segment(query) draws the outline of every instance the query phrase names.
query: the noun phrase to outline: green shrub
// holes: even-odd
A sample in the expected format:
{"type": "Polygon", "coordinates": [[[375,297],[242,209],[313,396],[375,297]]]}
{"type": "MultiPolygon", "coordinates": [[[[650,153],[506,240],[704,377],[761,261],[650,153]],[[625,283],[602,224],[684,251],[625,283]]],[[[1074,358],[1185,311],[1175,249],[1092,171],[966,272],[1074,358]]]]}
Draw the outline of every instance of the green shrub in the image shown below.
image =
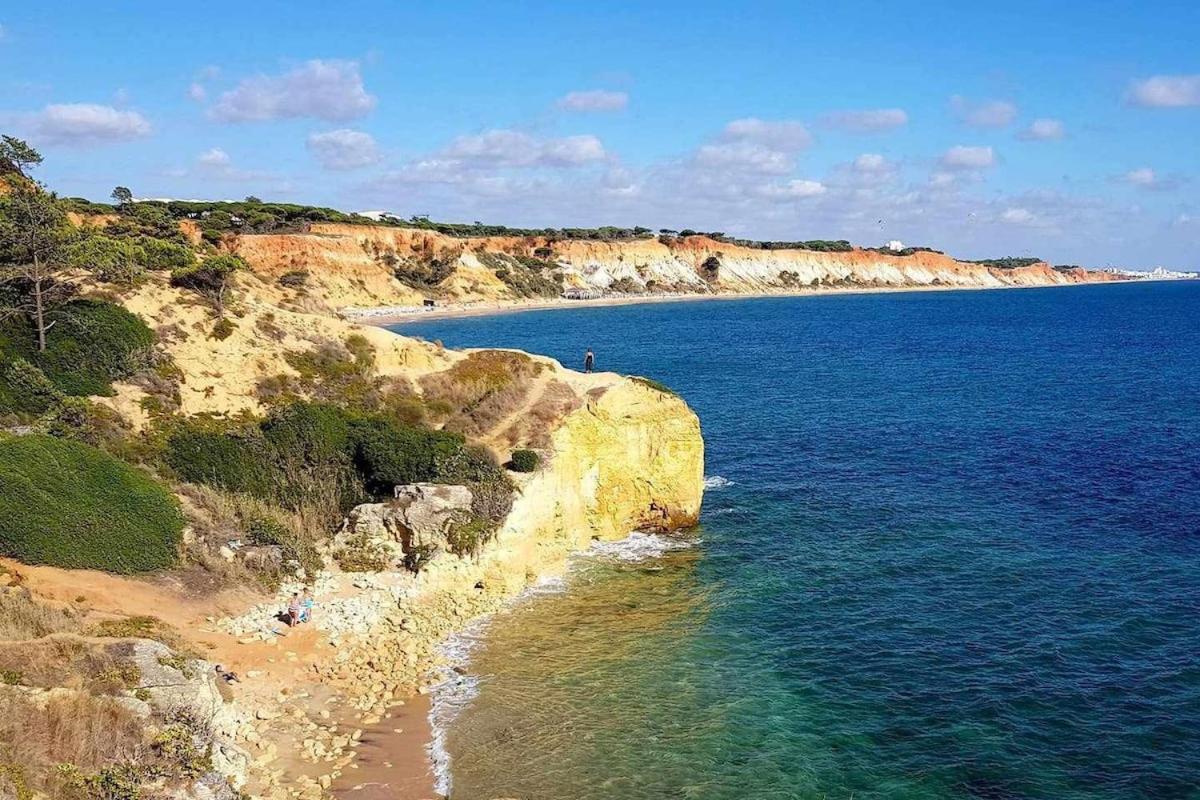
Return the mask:
{"type": "Polygon", "coordinates": [[[33,794],[26,781],[24,770],[16,764],[0,763],[0,797],[10,798],[14,800],[32,800],[33,794]]]}
{"type": "Polygon", "coordinates": [[[171,282],[173,286],[192,290],[204,297],[212,304],[218,316],[223,316],[231,287],[236,273],[248,269],[246,262],[238,256],[230,254],[219,254],[211,256],[200,262],[175,268],[171,273],[171,282]]]}
{"type": "Polygon", "coordinates": [[[185,245],[147,236],[142,236],[137,241],[145,253],[145,266],[151,270],[171,270],[184,269],[191,266],[195,263],[195,253],[191,248],[185,245]]]}
{"type": "Polygon", "coordinates": [[[40,369],[21,357],[17,357],[0,367],[0,411],[31,414],[41,414],[50,409],[62,399],[62,394],[40,369]]]}
{"type": "Polygon", "coordinates": [[[236,326],[226,317],[221,317],[214,325],[211,333],[211,337],[219,341],[226,340],[236,330],[236,326]]]}
{"type": "Polygon", "coordinates": [[[352,447],[352,415],[344,409],[329,404],[300,402],[278,409],[262,423],[261,427],[264,438],[273,449],[277,458],[299,468],[315,466],[332,462],[349,463],[352,447]]]}
{"type": "Polygon", "coordinates": [[[396,485],[434,481],[438,476],[437,465],[439,459],[447,457],[464,446],[464,438],[455,434],[399,425],[383,418],[374,418],[361,421],[355,425],[354,434],[356,442],[355,463],[370,494],[377,496],[388,495],[396,485]]]}
{"type": "Polygon", "coordinates": [[[26,562],[69,568],[89,568],[121,573],[134,573],[162,568],[173,564],[184,521],[174,498],[165,488],[140,471],[93,447],[41,435],[0,438],[0,552],[26,562]]]}
{"type": "MultiPolygon", "coordinates": [[[[239,428],[202,417],[180,422],[166,441],[165,462],[181,479],[273,500],[292,511],[311,510],[322,520],[338,519],[349,508],[368,499],[391,496],[396,485],[423,482],[469,485],[474,495],[473,511],[494,529],[512,507],[512,483],[486,450],[467,446],[461,435],[405,425],[384,414],[364,414],[325,403],[297,402],[277,408],[266,420],[251,428],[239,428]]],[[[292,542],[264,529],[262,542],[290,546],[292,542]]]]}
{"type": "Polygon", "coordinates": [[[146,252],[142,246],[128,239],[112,237],[97,233],[83,237],[68,249],[68,257],[71,263],[88,270],[105,282],[128,285],[133,283],[145,273],[147,258],[146,252]]]}
{"type": "Polygon", "coordinates": [[[513,452],[510,461],[510,467],[512,471],[523,473],[530,473],[536,471],[540,465],[540,456],[537,452],[527,449],[521,449],[513,452]]]}
{"type": "Polygon", "coordinates": [[[165,458],[168,465],[185,481],[210,485],[237,492],[243,492],[261,497],[269,496],[274,488],[270,450],[257,431],[249,432],[232,429],[224,429],[209,420],[195,418],[181,425],[168,437],[165,458]]]}
{"type": "Polygon", "coordinates": [[[155,753],[177,769],[178,774],[188,778],[196,778],[212,769],[211,754],[208,748],[202,748],[197,745],[195,732],[185,724],[176,722],[166,726],[153,738],[152,747],[155,753]]]}
{"type": "MultiPolygon", "coordinates": [[[[37,350],[32,326],[25,317],[15,316],[0,324],[0,365],[23,359],[39,369],[59,391],[68,396],[112,395],[111,382],[127,377],[148,364],[155,336],[142,320],[118,305],[104,301],[79,299],[66,304],[55,312],[56,324],[47,332],[47,348],[43,353],[37,350]]],[[[11,384],[0,366],[0,412],[23,404],[21,397],[25,389],[11,384]]]]}

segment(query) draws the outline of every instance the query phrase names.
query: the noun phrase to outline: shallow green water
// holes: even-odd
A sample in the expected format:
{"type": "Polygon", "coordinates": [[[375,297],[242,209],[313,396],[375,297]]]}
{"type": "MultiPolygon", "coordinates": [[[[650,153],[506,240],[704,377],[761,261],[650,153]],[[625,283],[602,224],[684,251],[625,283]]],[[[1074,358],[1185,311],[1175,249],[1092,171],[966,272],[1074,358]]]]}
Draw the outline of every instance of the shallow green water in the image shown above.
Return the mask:
{"type": "Polygon", "coordinates": [[[700,529],[684,536],[686,548],[656,551],[643,539],[640,561],[620,549],[580,559],[562,591],[543,591],[495,618],[471,650],[466,674],[440,696],[464,701],[444,730],[455,800],[518,797],[526,800],[704,798],[1200,798],[1200,372],[1200,284],[1143,284],[1075,289],[784,299],[559,311],[405,326],[405,330],[459,346],[498,345],[549,353],[573,365],[590,346],[603,368],[648,375],[677,388],[701,415],[711,478],[700,529]]]}

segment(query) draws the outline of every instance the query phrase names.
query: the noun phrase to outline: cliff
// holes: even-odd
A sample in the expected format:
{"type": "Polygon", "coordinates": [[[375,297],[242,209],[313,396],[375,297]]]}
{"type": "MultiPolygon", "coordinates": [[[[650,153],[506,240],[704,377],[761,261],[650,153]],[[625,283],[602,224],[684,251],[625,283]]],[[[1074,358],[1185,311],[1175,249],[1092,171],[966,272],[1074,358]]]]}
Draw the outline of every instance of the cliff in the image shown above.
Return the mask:
{"type": "MultiPolygon", "coordinates": [[[[715,240],[703,235],[606,241],[549,239],[539,236],[458,238],[416,228],[317,223],[307,233],[246,235],[231,238],[229,245],[265,276],[276,280],[292,270],[307,269],[322,301],[333,308],[419,305],[423,297],[462,303],[527,299],[538,295],[520,276],[529,269],[545,277],[559,272],[562,288],[633,293],[748,293],[857,288],[986,287],[1054,285],[1113,280],[1112,274],[1078,269],[1058,270],[1043,262],[1012,270],[961,261],[940,253],[920,251],[904,256],[859,249],[839,253],[796,249],[759,249],[715,240]]],[[[541,296],[557,296],[544,287],[541,296]]]]}
{"type": "Polygon", "coordinates": [[[193,527],[184,535],[192,566],[152,581],[13,564],[23,584],[43,601],[86,608],[92,617],[150,616],[163,620],[208,661],[195,669],[209,676],[217,663],[240,676],[210,729],[221,747],[250,759],[215,764],[234,785],[260,797],[319,797],[347,770],[358,742],[354,728],[379,722],[391,707],[427,685],[441,639],[541,579],[564,570],[568,557],[597,539],[621,538],[636,529],[666,531],[690,525],[698,519],[703,489],[704,453],[698,418],[678,396],[613,373],[579,374],[547,358],[511,351],[454,351],[372,327],[355,325],[327,312],[339,291],[390,301],[392,288],[372,281],[343,238],[306,237],[245,237],[244,248],[278,244],[273,267],[256,260],[252,272],[239,274],[225,324],[218,325],[211,306],[195,294],[173,287],[163,273],[151,273],[118,296],[121,303],[148,323],[156,335],[160,366],[155,373],[115,384],[115,396],[91,398],[115,411],[132,429],[154,437],[166,420],[201,414],[230,418],[267,413],[282,387],[295,396],[320,398],[345,364],[356,364],[354,376],[385,402],[402,401],[422,411],[424,424],[457,430],[505,462],[516,448],[536,449],[542,465],[533,473],[508,473],[515,486],[511,509],[492,538],[473,552],[459,555],[445,548],[417,573],[402,563],[366,572],[340,568],[334,542],[320,543],[325,569],[284,583],[264,595],[245,571],[262,549],[211,539],[220,513],[241,525],[228,497],[194,487],[177,487],[193,527]],[[315,624],[291,631],[276,616],[302,581],[313,587],[319,611],[315,624]],[[242,577],[241,584],[204,591],[203,562],[242,577]],[[302,292],[279,285],[275,277],[303,267],[313,277],[302,292]],[[335,367],[321,374],[323,359],[333,359],[335,367]],[[308,260],[317,251],[325,261],[308,260]]]}

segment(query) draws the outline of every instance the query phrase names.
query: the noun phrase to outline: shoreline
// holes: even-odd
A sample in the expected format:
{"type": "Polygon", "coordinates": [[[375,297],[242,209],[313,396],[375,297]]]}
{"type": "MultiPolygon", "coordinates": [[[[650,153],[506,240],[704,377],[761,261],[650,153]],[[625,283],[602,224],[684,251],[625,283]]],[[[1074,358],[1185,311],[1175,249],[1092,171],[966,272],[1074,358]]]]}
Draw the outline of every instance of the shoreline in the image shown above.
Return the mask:
{"type": "MultiPolygon", "coordinates": [[[[625,295],[573,300],[561,298],[534,300],[515,300],[449,304],[426,309],[397,309],[390,307],[344,309],[338,314],[348,322],[377,327],[411,324],[429,320],[483,317],[522,312],[687,302],[780,298],[835,296],[846,295],[963,291],[1072,288],[1161,281],[1154,279],[1131,278],[1069,283],[988,286],[943,286],[863,287],[743,292],[698,293],[659,295],[625,295]]],[[[1160,279],[1174,281],[1183,279],[1160,279]]]]}

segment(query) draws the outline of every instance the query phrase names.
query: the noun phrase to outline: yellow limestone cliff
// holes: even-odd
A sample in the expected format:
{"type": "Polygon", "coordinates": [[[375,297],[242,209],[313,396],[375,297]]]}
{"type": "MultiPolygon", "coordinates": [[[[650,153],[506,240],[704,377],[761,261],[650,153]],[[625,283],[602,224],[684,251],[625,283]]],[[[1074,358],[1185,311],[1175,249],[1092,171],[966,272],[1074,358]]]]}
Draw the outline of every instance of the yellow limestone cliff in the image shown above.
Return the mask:
{"type": "MultiPolygon", "coordinates": [[[[293,356],[360,337],[370,343],[378,376],[415,395],[431,397],[479,365],[513,374],[499,376],[506,387],[445,422],[488,447],[503,461],[514,449],[530,447],[545,453],[547,465],[523,487],[510,525],[558,531],[575,545],[585,545],[588,537],[624,535],[635,528],[675,528],[693,523],[698,515],[703,481],[703,446],[697,417],[680,398],[635,379],[608,373],[586,375],[568,370],[551,359],[508,351],[457,352],[375,327],[356,325],[331,315],[281,307],[273,286],[258,275],[245,275],[230,317],[233,331],[222,339],[214,335],[211,309],[156,275],[123,302],[154,328],[178,375],[175,401],[183,414],[265,412],[264,385],[272,379],[298,377],[293,356]]],[[[153,386],[122,384],[113,398],[100,398],[137,426],[146,423],[153,386]]]]}

